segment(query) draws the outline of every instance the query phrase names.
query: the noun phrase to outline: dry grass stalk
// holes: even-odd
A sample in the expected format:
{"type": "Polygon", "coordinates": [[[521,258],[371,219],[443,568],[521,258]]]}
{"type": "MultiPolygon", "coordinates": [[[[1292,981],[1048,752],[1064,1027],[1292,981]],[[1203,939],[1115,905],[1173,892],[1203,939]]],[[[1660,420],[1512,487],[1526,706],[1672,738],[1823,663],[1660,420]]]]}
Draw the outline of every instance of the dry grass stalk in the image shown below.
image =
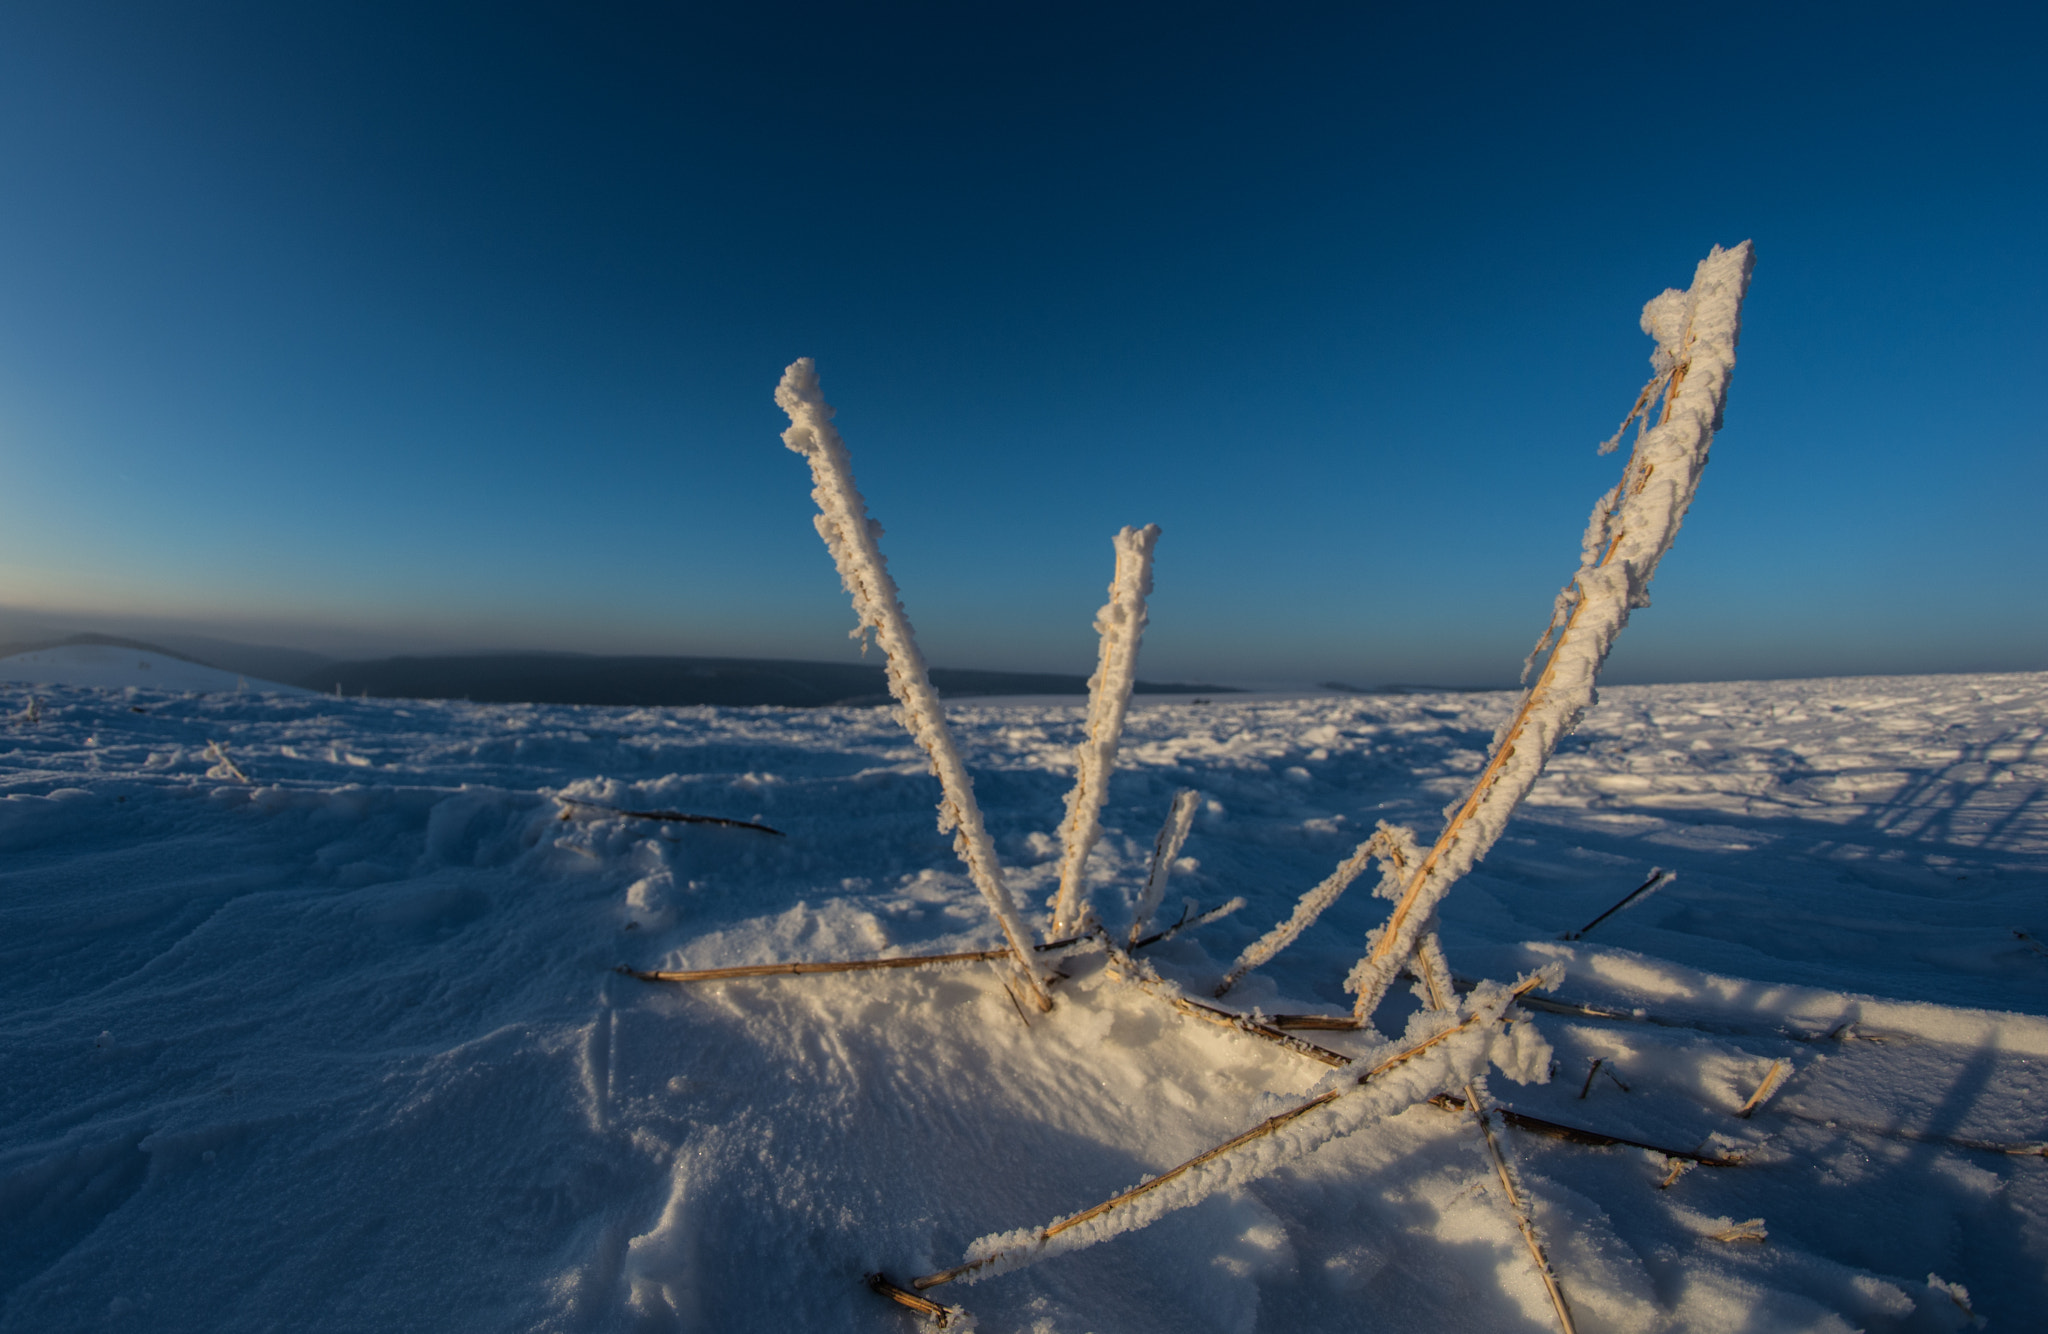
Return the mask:
{"type": "MultiPolygon", "coordinates": [[[[1539,1278],[1547,1291],[1564,1334],[1578,1334],[1569,1305],[1534,1224],[1532,1212],[1495,1133],[1490,1113],[1493,1109],[1481,1083],[1475,1080],[1464,1086],[1465,1103],[1473,1117],[1500,1182],[1512,1221],[1523,1239],[1539,1278]]],[[[1420,938],[1414,960],[1433,1009],[1447,1013],[1456,1007],[1455,987],[1434,928],[1420,938]]]]}
{"type": "Polygon", "coordinates": [[[1353,1058],[1295,1037],[1271,1025],[1243,1014],[1193,1000],[1133,962],[1127,953],[1117,948],[1103,931],[1101,938],[1110,957],[1109,972],[1113,978],[1166,1003],[1182,1014],[1265,1041],[1334,1068],[1351,1064],[1353,1058]]]}
{"type": "Polygon", "coordinates": [[[1370,860],[1377,859],[1382,867],[1382,888],[1397,888],[1414,860],[1416,852],[1412,830],[1381,821],[1373,835],[1365,841],[1322,882],[1303,894],[1291,916],[1245,949],[1213,991],[1218,998],[1226,994],[1246,973],[1264,964],[1299,937],[1350,886],[1370,860]]]}
{"type": "Polygon", "coordinates": [[[1586,1100],[1596,1077],[1602,1073],[1624,1093],[1631,1092],[1630,1086],[1616,1074],[1612,1063],[1605,1058],[1595,1058],[1590,1064],[1581,1092],[1578,1096],[1579,1100],[1586,1100]]]}
{"type": "Polygon", "coordinates": [[[1135,947],[1151,917],[1162,901],[1173,864],[1185,843],[1201,796],[1194,789],[1181,789],[1174,794],[1166,819],[1156,837],[1146,880],[1136,905],[1127,938],[1131,946],[1135,947]]]}
{"type": "MultiPolygon", "coordinates": [[[[689,983],[750,978],[912,968],[988,961],[1009,957],[1008,947],[985,950],[887,957],[841,961],[791,962],[730,966],[692,970],[640,970],[621,965],[615,971],[649,982],[689,983]]],[[[1132,953],[1170,939],[1184,930],[1191,930],[1229,915],[1245,905],[1240,896],[1190,920],[1185,917],[1170,928],[1146,938],[1130,948],[1132,953]]],[[[1093,934],[1039,943],[1031,947],[1036,954],[1069,950],[1093,942],[1093,934]]]]}
{"type": "Polygon", "coordinates": [[[939,830],[954,833],[954,846],[1003,931],[1019,978],[1035,1006],[1048,1011],[1053,1003],[1033,960],[1028,935],[1021,922],[973,792],[971,779],[947,725],[944,712],[878,542],[882,527],[871,518],[855,482],[844,443],[832,422],[833,409],[823,398],[813,362],[803,357],[786,369],[775,398],[792,420],[783,442],[810,463],[819,513],[814,523],[831,553],[858,618],[855,639],[872,633],[884,650],[888,684],[904,725],[925,752],[942,788],[939,830]]]}
{"type": "MultiPolygon", "coordinates": [[[[1692,1151],[1672,1149],[1602,1132],[1556,1122],[1495,1105],[1491,1111],[1511,1127],[1568,1143],[1597,1148],[1624,1147],[1644,1150],[1693,1165],[1715,1167],[1741,1166],[1744,1160],[1737,1156],[1706,1154],[1692,1151]]],[[[1454,1095],[1444,1095],[1430,1101],[1445,1110],[1463,1111],[1468,1103],[1454,1095]]]]}
{"type": "MultiPolygon", "coordinates": [[[[1190,919],[1185,911],[1181,920],[1177,921],[1173,926],[1137,941],[1127,947],[1128,952],[1135,952],[1166,941],[1185,931],[1193,930],[1233,914],[1246,906],[1246,899],[1241,896],[1235,896],[1221,905],[1190,919]]],[[[1187,904],[1192,905],[1194,901],[1188,899],[1187,904]]]]}
{"type": "MultiPolygon", "coordinates": [[[[1350,1085],[1331,1090],[1279,1114],[1148,1181],[1127,1190],[1088,1209],[1038,1230],[1034,1243],[1042,1243],[1070,1229],[1114,1211],[1247,1144],[1267,1136],[1433,1048],[1492,1016],[1482,1009],[1430,1037],[1386,1057],[1358,1075],[1350,1085]]],[[[912,1288],[923,1291],[963,1278],[1004,1257],[999,1252],[912,1280],[912,1288]]],[[[1526,987],[1537,985],[1534,979],[1522,985],[1526,987]]]]}
{"type": "Polygon", "coordinates": [[[651,821],[708,825],[752,830],[780,837],[785,836],[782,831],[760,823],[749,821],[666,810],[636,810],[621,808],[582,799],[557,795],[553,799],[564,807],[560,817],[564,820],[570,819],[574,809],[587,809],[609,815],[651,821]]]}
{"type": "Polygon", "coordinates": [[[1705,1235],[1710,1239],[1724,1243],[1763,1243],[1769,1235],[1762,1218],[1753,1218],[1705,1235]]]}
{"type": "Polygon", "coordinates": [[[1756,1090],[1734,1115],[1746,1120],[1777,1091],[1792,1072],[1793,1067],[1788,1060],[1779,1059],[1774,1061],[1756,1090]]]}
{"type": "Polygon", "coordinates": [[[1668,1190],[1684,1175],[1698,1165],[1686,1158],[1672,1157],[1668,1161],[1668,1168],[1665,1176],[1659,1183],[1657,1189],[1668,1190]]]}
{"type": "Polygon", "coordinates": [[[1075,752],[1076,773],[1059,834],[1063,851],[1049,935],[1060,936],[1081,931],[1088,911],[1085,883],[1085,863],[1101,835],[1100,814],[1114,766],[1134,681],[1137,654],[1147,621],[1146,600],[1152,588],[1152,554],[1161,530],[1155,524],[1140,528],[1124,527],[1115,537],[1116,563],[1107,603],[1099,610],[1095,623],[1099,636],[1098,667],[1090,680],[1086,732],[1075,752]]]}
{"type": "MultiPolygon", "coordinates": [[[[1647,604],[1646,588],[1689,507],[1725,402],[1753,252],[1747,241],[1729,252],[1717,248],[1699,266],[1689,293],[1667,292],[1644,308],[1644,328],[1658,339],[1657,370],[1668,374],[1659,424],[1638,439],[1622,478],[1596,506],[1588,526],[1579,573],[1558,600],[1551,627],[1563,622],[1542,672],[1500,734],[1476,782],[1406,886],[1351,978],[1360,1019],[1369,1019],[1444,893],[1485,855],[1540,774],[1552,750],[1591,703],[1598,671],[1633,607],[1647,604]]],[[[1551,643],[1548,628],[1537,651],[1551,643]]]]}
{"type": "Polygon", "coordinates": [[[1010,957],[1010,951],[1006,947],[988,950],[845,961],[789,962],[735,966],[694,970],[638,970],[620,966],[617,971],[644,981],[671,983],[694,983],[752,978],[899,969],[980,962],[1010,957]]]}
{"type": "MultiPolygon", "coordinates": [[[[224,747],[216,740],[210,740],[204,755],[213,762],[216,769],[223,771],[217,776],[230,777],[244,784],[249,784],[250,780],[242,770],[230,759],[224,747]]],[[[216,776],[210,772],[208,776],[216,776]]]]}
{"type": "Polygon", "coordinates": [[[1578,941],[1586,934],[1606,920],[1648,894],[1660,889],[1678,877],[1676,872],[1667,872],[1659,867],[1653,867],[1649,877],[1639,886],[1583,927],[1559,938],[1568,942],[1578,941]]]}
{"type": "Polygon", "coordinates": [[[871,1291],[932,1319],[937,1328],[947,1328],[954,1312],[928,1298],[894,1284],[884,1275],[878,1272],[866,1275],[866,1282],[871,1291]]]}
{"type": "Polygon", "coordinates": [[[1130,979],[1143,990],[1164,1000],[1179,1012],[1194,1018],[1255,1037],[1333,1067],[1349,1066],[1353,1058],[1295,1037],[1276,1027],[1245,1015],[1205,1004],[1180,995],[1153,987],[1146,980],[1130,979]]]}
{"type": "Polygon", "coordinates": [[[1351,1015],[1291,1014],[1269,1015],[1267,1021],[1275,1028],[1330,1031],[1359,1031],[1364,1025],[1351,1015]]]}

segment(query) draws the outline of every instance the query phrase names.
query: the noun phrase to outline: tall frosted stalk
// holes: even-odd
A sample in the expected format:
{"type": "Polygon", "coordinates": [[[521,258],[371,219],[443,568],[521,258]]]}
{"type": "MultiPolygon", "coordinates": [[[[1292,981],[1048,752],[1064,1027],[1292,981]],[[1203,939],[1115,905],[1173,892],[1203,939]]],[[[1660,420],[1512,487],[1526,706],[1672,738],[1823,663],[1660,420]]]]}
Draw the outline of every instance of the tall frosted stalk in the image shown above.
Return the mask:
{"type": "Polygon", "coordinates": [[[941,833],[953,833],[955,849],[1001,927],[1025,991],[1042,1011],[1052,1005],[977,804],[969,775],[952,736],[894,582],[878,544],[883,528],[873,520],[855,483],[845,445],[831,422],[835,411],[824,401],[812,359],[803,357],[787,368],[776,391],[776,401],[792,419],[782,441],[810,462],[819,514],[814,522],[834,560],[858,619],[855,639],[871,633],[884,649],[888,687],[900,706],[897,715],[925,753],[942,789],[938,823],[941,833]]]}
{"type": "Polygon", "coordinates": [[[1753,247],[1746,241],[1729,251],[1716,248],[1698,267],[1689,292],[1667,291],[1644,306],[1642,328],[1659,344],[1652,360],[1657,373],[1629,417],[1649,413],[1661,390],[1664,411],[1656,425],[1642,432],[1620,481],[1595,505],[1585,537],[1580,570],[1561,595],[1537,654],[1558,634],[1541,673],[1497,738],[1489,761],[1402,893],[1387,923],[1377,931],[1346,985],[1357,992],[1356,1017],[1368,1021],[1447,890],[1486,854],[1560,742],[1593,702],[1598,671],[1633,609],[1648,606],[1647,586],[1673,541],[1696,491],[1714,433],[1720,427],[1739,334],[1741,306],[1753,267],[1753,247]]]}
{"type": "Polygon", "coordinates": [[[1086,860],[1101,835],[1100,814],[1115,761],[1135,676],[1137,653],[1147,621],[1146,600],[1152,589],[1152,555],[1161,530],[1155,524],[1140,528],[1124,527],[1115,536],[1116,563],[1108,600],[1094,620],[1100,637],[1098,666],[1091,680],[1086,733],[1075,752],[1076,774],[1060,833],[1063,851],[1049,939],[1058,939],[1079,932],[1088,907],[1084,880],[1086,860]]]}

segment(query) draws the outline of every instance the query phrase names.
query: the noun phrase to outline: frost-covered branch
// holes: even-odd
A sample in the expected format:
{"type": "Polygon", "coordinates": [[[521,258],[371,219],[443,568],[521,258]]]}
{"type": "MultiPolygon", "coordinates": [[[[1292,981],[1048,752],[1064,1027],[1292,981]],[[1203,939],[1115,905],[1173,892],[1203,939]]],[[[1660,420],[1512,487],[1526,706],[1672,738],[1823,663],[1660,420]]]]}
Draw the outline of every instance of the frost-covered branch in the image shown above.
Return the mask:
{"type": "Polygon", "coordinates": [[[999,923],[1027,992],[1041,1009],[1049,1009],[1052,1002],[1033,960],[1029,939],[1021,923],[973,792],[971,779],[946,722],[944,712],[878,542],[883,530],[869,515],[853,477],[846,447],[831,421],[835,410],[824,400],[812,359],[801,358],[786,369],[775,396],[793,423],[783,434],[784,443],[809,461],[814,481],[813,497],[821,511],[814,522],[834,560],[858,619],[855,639],[871,632],[884,650],[888,687],[900,706],[899,717],[926,754],[942,789],[938,829],[954,834],[954,846],[999,923]]]}
{"type": "Polygon", "coordinates": [[[1555,747],[1593,702],[1598,671],[1632,610],[1648,605],[1647,586],[1675,537],[1696,491],[1714,433],[1721,423],[1739,332],[1741,306],[1753,265],[1753,247],[1747,241],[1731,250],[1716,248],[1699,266],[1689,292],[1667,291],[1644,306],[1642,328],[1658,342],[1653,364],[1663,379],[1664,408],[1657,424],[1640,436],[1620,482],[1595,506],[1584,541],[1581,567],[1559,604],[1557,640],[1541,673],[1495,741],[1490,760],[1403,891],[1387,923],[1377,931],[1346,985],[1357,993],[1356,1016],[1369,1019],[1445,892],[1480,860],[1499,837],[1517,805],[1534,785],[1555,747]]]}
{"type": "Polygon", "coordinates": [[[1369,860],[1378,857],[1382,868],[1381,897],[1391,897],[1388,890],[1397,892],[1408,869],[1414,865],[1418,854],[1412,830],[1381,821],[1372,837],[1365,841],[1322,882],[1303,895],[1291,916],[1259,939],[1248,945],[1212,993],[1221,998],[1248,972],[1263,965],[1292,942],[1328,908],[1361,873],[1369,860]]]}
{"type": "Polygon", "coordinates": [[[1107,603],[1099,611],[1094,624],[1100,636],[1098,666],[1091,679],[1086,734],[1075,751],[1076,771],[1060,833],[1063,849],[1050,938],[1059,938],[1080,930],[1087,908],[1084,878],[1086,860],[1101,835],[1100,814],[1114,765],[1135,676],[1136,657],[1147,621],[1146,600],[1152,589],[1152,554],[1161,530],[1155,524],[1141,528],[1123,527],[1114,538],[1116,560],[1107,603]]]}
{"type": "Polygon", "coordinates": [[[1157,835],[1146,881],[1136,904],[1127,940],[1127,948],[1136,948],[1151,917],[1161,904],[1170,873],[1190,831],[1193,818],[1201,796],[1195,789],[1180,789],[1174,796],[1166,819],[1157,835]]]}

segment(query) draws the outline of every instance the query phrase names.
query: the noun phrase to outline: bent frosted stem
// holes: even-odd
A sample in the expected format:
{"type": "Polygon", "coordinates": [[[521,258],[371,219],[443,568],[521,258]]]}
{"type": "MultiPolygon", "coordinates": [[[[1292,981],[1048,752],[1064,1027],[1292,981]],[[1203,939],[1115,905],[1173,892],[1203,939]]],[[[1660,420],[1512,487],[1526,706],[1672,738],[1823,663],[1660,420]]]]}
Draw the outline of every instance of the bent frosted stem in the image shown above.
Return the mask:
{"type": "Polygon", "coordinates": [[[1668,374],[1659,423],[1639,438],[1621,480],[1595,506],[1584,540],[1580,569],[1558,606],[1571,608],[1541,673],[1497,738],[1488,763],[1404,889],[1387,923],[1376,932],[1347,985],[1358,994],[1354,1015],[1368,1021],[1443,895],[1487,853],[1537,779],[1554,749],[1593,701],[1598,671],[1633,609],[1648,605],[1647,586],[1676,535],[1694,495],[1724,408],[1739,332],[1741,307],[1753,266],[1753,249],[1747,241],[1731,250],[1716,248],[1699,266],[1689,292],[1668,291],[1645,306],[1642,326],[1659,344],[1653,363],[1668,374]]]}

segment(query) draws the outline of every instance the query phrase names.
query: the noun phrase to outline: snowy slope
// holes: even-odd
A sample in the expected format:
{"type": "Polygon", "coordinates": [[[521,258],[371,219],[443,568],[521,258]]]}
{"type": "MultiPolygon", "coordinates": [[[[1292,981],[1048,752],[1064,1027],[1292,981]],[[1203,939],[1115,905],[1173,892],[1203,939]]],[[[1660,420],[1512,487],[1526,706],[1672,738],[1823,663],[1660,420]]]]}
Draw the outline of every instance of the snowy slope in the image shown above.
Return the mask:
{"type": "MultiPolygon", "coordinates": [[[[0,739],[0,1294],[0,1329],[910,1329],[915,1318],[860,1285],[876,1267],[902,1278],[956,1263],[974,1239],[1073,1213],[1248,1127],[1315,1083],[1325,1067],[1173,1013],[1077,958],[1054,1013],[1025,1027],[990,967],[659,986],[610,971],[989,946],[995,929],[931,817],[938,787],[886,711],[529,707],[43,688],[42,718],[0,739]],[[767,822],[788,835],[563,812],[548,791],[767,822]],[[215,741],[254,782],[224,776],[215,741]]],[[[1634,1016],[1538,1015],[1559,1065],[1548,1085],[1492,1084],[1510,1108],[1669,1148],[1746,1152],[1743,1166],[1693,1169],[1662,1190],[1667,1161],[1506,1131],[1584,1331],[1929,1329],[2034,1327],[2048,1284],[2048,1159],[2008,1151],[2048,1137],[2048,674],[1609,689],[1496,850],[1445,902],[1444,943],[1460,975],[1498,978],[1561,959],[1560,999],[1634,1016]],[[1679,879],[1574,944],[1559,943],[1656,866],[1679,879]],[[1752,1118],[1733,1115],[1776,1060],[1794,1072],[1752,1118]],[[1760,1218],[1765,1241],[1715,1241],[1760,1218]]],[[[1424,1105],[1131,1235],[943,1295],[993,1330],[1552,1329],[1555,1323],[1465,1118],[1424,1105]]],[[[1154,955],[1196,995],[1382,818],[1433,832],[1513,702],[1508,695],[1135,703],[1092,864],[1097,906],[1117,925],[1176,787],[1206,794],[1168,899],[1248,897],[1248,909],[1154,955]]],[[[948,706],[1018,897],[1038,915],[1058,873],[1056,829],[1084,709],[1080,703],[948,706]]],[[[1359,886],[1229,999],[1273,1013],[1345,1006],[1340,981],[1387,906],[1359,886]]]]}
{"type": "Polygon", "coordinates": [[[299,688],[261,680],[255,680],[164,653],[104,644],[71,644],[0,657],[0,682],[9,682],[121,689],[131,687],[156,690],[211,692],[254,691],[281,693],[304,693],[299,688]]]}

